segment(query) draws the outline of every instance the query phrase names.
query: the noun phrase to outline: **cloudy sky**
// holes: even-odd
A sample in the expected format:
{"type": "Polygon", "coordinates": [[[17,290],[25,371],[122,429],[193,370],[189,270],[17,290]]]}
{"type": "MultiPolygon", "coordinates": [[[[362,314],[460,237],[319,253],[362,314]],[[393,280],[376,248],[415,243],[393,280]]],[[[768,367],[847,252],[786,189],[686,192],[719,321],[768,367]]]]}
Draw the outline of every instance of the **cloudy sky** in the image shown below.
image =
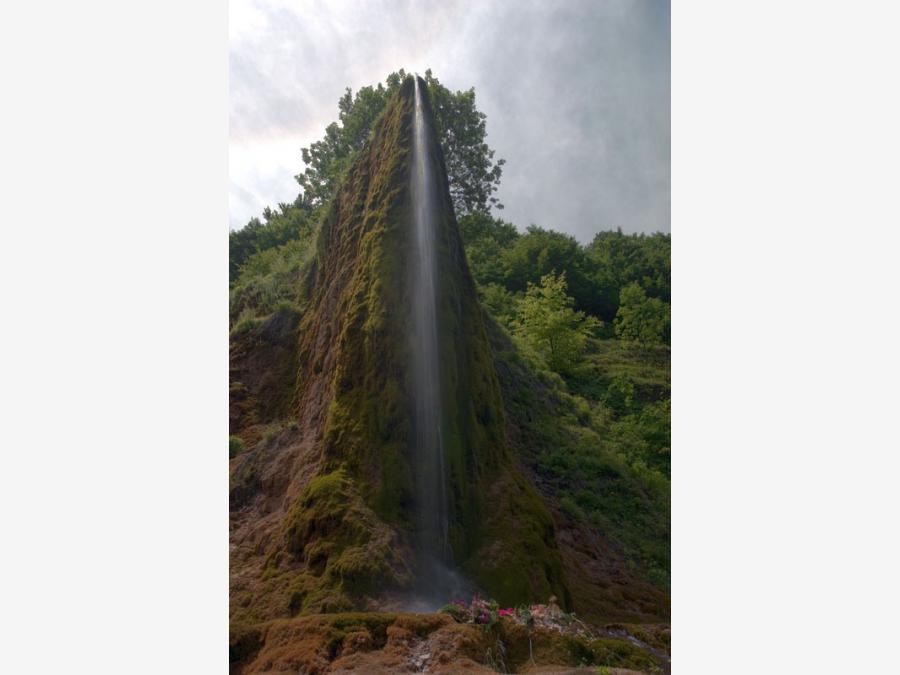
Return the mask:
{"type": "Polygon", "coordinates": [[[337,118],[337,102],[347,85],[354,90],[381,81],[393,70],[424,72],[429,66],[440,81],[453,90],[475,87],[477,106],[487,114],[488,143],[506,160],[499,195],[506,208],[498,214],[522,228],[533,223],[573,234],[585,243],[599,230],[620,227],[625,231],[670,231],[670,156],[669,1],[653,0],[230,0],[230,228],[239,228],[268,205],[292,201],[299,191],[293,176],[303,170],[300,149],[323,136],[325,126],[337,118]]]}

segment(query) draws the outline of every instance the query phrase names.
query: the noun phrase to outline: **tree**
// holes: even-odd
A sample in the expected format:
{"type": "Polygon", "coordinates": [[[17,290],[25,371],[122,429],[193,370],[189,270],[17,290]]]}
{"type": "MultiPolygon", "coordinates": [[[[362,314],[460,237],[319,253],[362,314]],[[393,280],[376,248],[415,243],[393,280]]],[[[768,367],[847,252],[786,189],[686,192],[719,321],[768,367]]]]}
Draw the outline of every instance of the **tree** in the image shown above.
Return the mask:
{"type": "Polygon", "coordinates": [[[594,262],[595,277],[599,286],[612,291],[612,313],[604,317],[612,320],[618,307],[618,299],[621,289],[630,283],[635,282],[643,288],[649,297],[655,297],[665,302],[670,302],[670,266],[671,236],[666,233],[624,235],[621,230],[599,232],[586,250],[586,254],[594,262]]]}
{"type": "Polygon", "coordinates": [[[505,280],[502,268],[498,263],[504,251],[520,236],[514,225],[478,212],[465,215],[458,219],[459,227],[471,273],[479,285],[498,284],[503,285],[505,280]]]}
{"type": "Polygon", "coordinates": [[[581,361],[587,340],[594,329],[599,328],[601,322],[573,309],[573,298],[566,294],[567,287],[565,273],[558,274],[552,273],[542,277],[539,285],[529,283],[524,297],[519,305],[519,316],[515,328],[515,334],[554,371],[563,374],[570,374],[581,361]]]}
{"type": "Polygon", "coordinates": [[[482,305],[494,320],[508,329],[513,329],[517,315],[517,306],[519,299],[499,284],[489,283],[479,286],[479,295],[482,305]]]}
{"type": "Polygon", "coordinates": [[[501,210],[503,206],[493,194],[497,190],[502,173],[503,159],[493,160],[495,152],[486,143],[486,115],[476,108],[474,88],[453,93],[441,84],[428,68],[424,78],[428,86],[436,128],[445,160],[452,202],[457,216],[476,212],[489,213],[491,205],[501,210]]]}
{"type": "Polygon", "coordinates": [[[614,322],[614,329],[616,334],[620,339],[646,345],[655,345],[663,342],[667,336],[670,323],[670,309],[668,304],[656,298],[648,298],[643,288],[634,281],[623,288],[620,294],[620,306],[614,322]]]}
{"type": "Polygon", "coordinates": [[[231,231],[229,235],[229,280],[232,285],[237,279],[241,268],[251,256],[257,253],[309,234],[312,230],[313,224],[308,207],[299,200],[292,204],[280,204],[277,212],[267,207],[263,212],[264,223],[257,218],[251,219],[247,225],[239,230],[231,231]]]}
{"type": "Polygon", "coordinates": [[[565,273],[569,291],[574,299],[576,309],[601,316],[602,300],[593,277],[593,263],[585,254],[584,250],[572,236],[531,225],[525,234],[518,237],[503,251],[501,262],[505,285],[512,292],[524,292],[530,283],[536,283],[544,276],[557,271],[565,273]]]}
{"type": "MultiPolygon", "coordinates": [[[[429,69],[425,74],[435,120],[435,125],[445,160],[453,205],[457,216],[478,212],[489,213],[491,207],[503,208],[494,195],[498,187],[504,160],[494,160],[494,151],[486,144],[486,115],[476,108],[474,87],[464,91],[451,92],[434,77],[429,69]]],[[[389,75],[384,85],[363,87],[354,94],[348,87],[338,103],[340,119],[326,127],[324,138],[301,150],[305,170],[295,177],[302,189],[304,204],[316,209],[330,198],[344,169],[349,165],[355,152],[363,146],[389,98],[408,76],[402,69],[389,75]]]]}
{"type": "Polygon", "coordinates": [[[302,161],[306,164],[304,171],[295,177],[301,188],[304,201],[313,208],[318,208],[330,198],[344,169],[349,165],[355,152],[365,144],[375,123],[393,92],[398,89],[405,75],[402,69],[397,73],[392,73],[387,79],[387,88],[381,84],[361,88],[354,97],[351,88],[346,88],[345,93],[338,102],[339,119],[326,127],[324,138],[301,150],[302,161]]]}

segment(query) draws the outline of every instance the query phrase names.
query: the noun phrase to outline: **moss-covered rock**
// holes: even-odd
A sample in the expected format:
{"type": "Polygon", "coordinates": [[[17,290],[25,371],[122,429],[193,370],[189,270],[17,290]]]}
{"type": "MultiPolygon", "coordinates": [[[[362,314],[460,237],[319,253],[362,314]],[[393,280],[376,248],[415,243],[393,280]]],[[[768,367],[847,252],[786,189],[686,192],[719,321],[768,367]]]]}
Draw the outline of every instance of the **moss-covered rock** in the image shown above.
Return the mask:
{"type": "Polygon", "coordinates": [[[305,595],[300,602],[294,595],[290,601],[304,611],[323,611],[323,602],[334,604],[334,596],[327,590],[336,590],[350,597],[371,594],[377,589],[385,587],[403,587],[410,584],[412,576],[404,561],[396,534],[362,501],[343,468],[331,473],[315,477],[290,509],[283,523],[285,549],[306,564],[307,574],[320,580],[317,584],[303,583],[294,591],[305,595]]]}
{"type": "Polygon", "coordinates": [[[528,630],[515,622],[504,620],[490,629],[472,624],[459,624],[444,614],[346,613],[329,615],[315,615],[288,620],[275,620],[250,631],[243,629],[232,630],[232,670],[244,674],[285,671],[313,673],[342,672],[378,673],[419,672],[427,665],[428,672],[454,673],[463,672],[567,672],[580,666],[626,669],[646,673],[661,672],[662,660],[626,637],[582,637],[545,629],[528,630]]]}
{"type": "MultiPolygon", "coordinates": [[[[311,418],[318,430],[323,474],[310,484],[313,491],[329,490],[321,503],[306,494],[293,503],[286,522],[287,546],[307,564],[307,572],[319,575],[352,594],[401,583],[406,577],[392,571],[414,565],[413,559],[386,562],[385,547],[408,552],[413,538],[415,492],[413,488],[411,415],[413,402],[409,332],[413,242],[409,182],[415,85],[410,77],[388,105],[369,142],[349,168],[321,226],[315,258],[307,277],[310,290],[308,307],[300,323],[294,415],[311,418]],[[364,542],[363,531],[375,533],[364,542]]],[[[567,598],[550,515],[535,492],[514,467],[506,445],[503,404],[483,318],[452,209],[444,167],[436,137],[431,136],[432,154],[440,181],[438,238],[440,359],[443,410],[442,435],[449,476],[450,540],[455,559],[484,591],[507,603],[544,599],[551,594],[567,598]]]]}

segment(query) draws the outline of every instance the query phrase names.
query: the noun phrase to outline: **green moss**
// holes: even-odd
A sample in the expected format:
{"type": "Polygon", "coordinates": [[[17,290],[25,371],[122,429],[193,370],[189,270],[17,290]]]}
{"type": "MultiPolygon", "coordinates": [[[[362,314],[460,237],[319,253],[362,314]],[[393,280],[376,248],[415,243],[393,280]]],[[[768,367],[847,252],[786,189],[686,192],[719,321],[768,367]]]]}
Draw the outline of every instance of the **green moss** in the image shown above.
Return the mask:
{"type": "Polygon", "coordinates": [[[532,663],[532,656],[537,664],[564,666],[601,666],[651,672],[660,665],[653,655],[624,638],[600,638],[592,639],[540,628],[529,631],[522,625],[501,620],[499,627],[499,637],[506,646],[507,662],[514,672],[519,672],[532,663]]]}
{"type": "Polygon", "coordinates": [[[537,601],[545,601],[552,595],[556,595],[565,607],[571,607],[571,600],[563,579],[562,566],[555,538],[553,521],[539,497],[521,476],[508,474],[507,478],[495,484],[489,500],[496,512],[488,513],[481,531],[480,545],[464,566],[466,570],[501,605],[515,605],[537,601]]]}
{"type": "Polygon", "coordinates": [[[283,524],[284,546],[296,559],[306,564],[306,576],[291,589],[291,608],[301,607],[305,611],[335,611],[351,609],[355,598],[379,588],[402,586],[409,581],[408,575],[395,551],[396,539],[394,534],[360,498],[353,482],[343,467],[331,473],[313,478],[292,506],[283,524]]]}
{"type": "Polygon", "coordinates": [[[385,521],[407,529],[410,524],[410,513],[403,507],[412,500],[412,473],[403,447],[398,442],[382,447],[381,473],[380,481],[374,502],[375,512],[385,521]]]}
{"type": "Polygon", "coordinates": [[[236,436],[229,436],[229,457],[232,458],[245,451],[245,446],[244,442],[240,437],[236,436]]]}
{"type": "Polygon", "coordinates": [[[651,671],[659,667],[659,662],[647,652],[635,645],[625,640],[612,638],[600,638],[590,641],[585,644],[575,640],[570,647],[574,656],[592,665],[600,665],[609,667],[624,668],[645,671],[651,671]]]}

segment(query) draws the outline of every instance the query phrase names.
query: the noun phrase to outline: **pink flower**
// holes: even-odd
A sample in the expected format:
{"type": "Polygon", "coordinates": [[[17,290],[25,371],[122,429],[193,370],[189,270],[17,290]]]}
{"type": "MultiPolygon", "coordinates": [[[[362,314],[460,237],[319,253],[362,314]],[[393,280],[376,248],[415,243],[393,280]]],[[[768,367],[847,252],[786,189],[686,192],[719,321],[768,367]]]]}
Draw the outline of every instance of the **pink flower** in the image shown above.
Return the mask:
{"type": "Polygon", "coordinates": [[[515,611],[511,608],[505,608],[507,609],[502,609],[498,610],[498,612],[499,616],[503,617],[504,616],[513,616],[515,611]]]}

